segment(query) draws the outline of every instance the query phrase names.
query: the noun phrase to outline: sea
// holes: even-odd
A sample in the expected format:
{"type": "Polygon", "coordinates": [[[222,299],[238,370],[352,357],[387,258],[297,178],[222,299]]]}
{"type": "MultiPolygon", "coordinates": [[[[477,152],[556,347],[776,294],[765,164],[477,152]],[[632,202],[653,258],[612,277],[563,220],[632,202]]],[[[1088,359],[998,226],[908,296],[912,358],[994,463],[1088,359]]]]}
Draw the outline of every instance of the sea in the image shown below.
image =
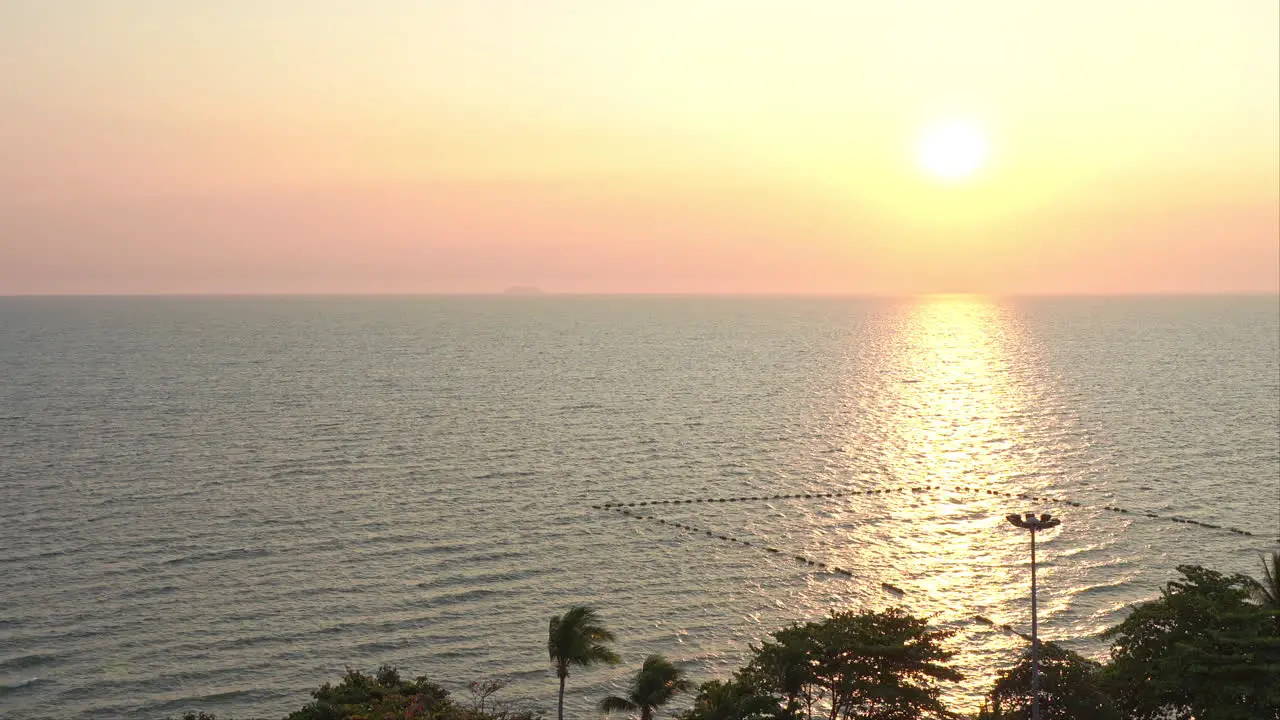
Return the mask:
{"type": "Polygon", "coordinates": [[[975,711],[996,673],[1013,662],[1030,628],[1030,535],[1006,522],[1007,513],[1053,513],[1063,524],[1037,537],[1040,637],[1105,660],[1104,631],[1191,563],[1255,575],[1280,538],[1280,301],[1275,297],[899,298],[590,296],[445,297],[0,297],[0,717],[11,719],[165,718],[196,710],[227,716],[278,718],[302,706],[319,684],[385,664],[440,682],[466,703],[470,681],[504,681],[498,699],[554,715],[557,686],[546,649],[548,618],[581,603],[593,606],[616,635],[622,666],[575,668],[567,682],[566,718],[596,718],[599,698],[621,689],[649,653],[663,653],[697,681],[728,677],[772,631],[840,611],[901,607],[955,633],[947,643],[966,679],[945,689],[952,708],[975,711]]]}

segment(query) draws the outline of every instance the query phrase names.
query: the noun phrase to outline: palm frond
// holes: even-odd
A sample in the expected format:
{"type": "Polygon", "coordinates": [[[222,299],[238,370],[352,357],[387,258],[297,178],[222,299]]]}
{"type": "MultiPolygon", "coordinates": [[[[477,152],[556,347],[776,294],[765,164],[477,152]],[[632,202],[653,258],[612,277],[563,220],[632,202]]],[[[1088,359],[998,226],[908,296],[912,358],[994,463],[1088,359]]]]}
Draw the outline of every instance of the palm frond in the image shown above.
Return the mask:
{"type": "Polygon", "coordinates": [[[1264,580],[1261,584],[1261,592],[1265,602],[1275,608],[1280,608],[1280,552],[1275,552],[1263,557],[1263,566],[1264,580]]]}
{"type": "Polygon", "coordinates": [[[599,704],[599,709],[603,712],[607,713],[614,712],[632,712],[639,709],[638,705],[626,698],[610,695],[601,700],[599,704]]]}
{"type": "Polygon", "coordinates": [[[691,689],[691,684],[682,671],[659,653],[647,657],[635,679],[630,694],[633,701],[642,706],[657,707],[666,704],[676,693],[685,692],[691,689]]]}
{"type": "Polygon", "coordinates": [[[608,647],[602,644],[597,643],[589,647],[586,654],[593,661],[613,665],[619,664],[621,660],[618,654],[608,647]]]}
{"type": "Polygon", "coordinates": [[[554,616],[550,619],[548,634],[548,655],[560,673],[567,673],[568,666],[587,666],[595,663],[618,664],[619,657],[604,644],[615,640],[613,633],[606,628],[593,608],[585,606],[575,606],[563,615],[554,616]]]}

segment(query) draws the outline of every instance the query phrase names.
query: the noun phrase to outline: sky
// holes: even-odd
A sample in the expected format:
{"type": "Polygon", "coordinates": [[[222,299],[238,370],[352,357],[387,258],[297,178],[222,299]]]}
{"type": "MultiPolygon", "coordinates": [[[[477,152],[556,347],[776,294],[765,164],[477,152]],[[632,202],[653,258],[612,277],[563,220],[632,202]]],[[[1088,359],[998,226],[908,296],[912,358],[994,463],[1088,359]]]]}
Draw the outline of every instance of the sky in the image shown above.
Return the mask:
{"type": "Polygon", "coordinates": [[[305,293],[485,293],[518,285],[565,293],[1080,294],[1280,293],[1280,4],[1272,0],[955,0],[735,0],[219,0],[3,0],[0,4],[0,294],[305,293]],[[950,122],[975,128],[986,143],[985,162],[967,178],[939,177],[917,158],[922,136],[950,122]]]}

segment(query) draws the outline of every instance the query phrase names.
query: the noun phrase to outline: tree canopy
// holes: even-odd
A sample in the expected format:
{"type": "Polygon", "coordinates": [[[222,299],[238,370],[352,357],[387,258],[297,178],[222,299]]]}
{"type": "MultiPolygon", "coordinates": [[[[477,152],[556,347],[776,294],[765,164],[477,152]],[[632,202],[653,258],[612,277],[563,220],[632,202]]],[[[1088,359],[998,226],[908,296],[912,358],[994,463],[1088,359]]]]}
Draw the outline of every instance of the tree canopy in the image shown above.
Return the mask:
{"type": "Polygon", "coordinates": [[[563,710],[565,685],[571,666],[585,667],[597,663],[616,665],[621,660],[609,646],[615,639],[614,634],[606,628],[593,608],[577,605],[562,615],[553,616],[549,621],[548,642],[548,652],[550,660],[554,665],[559,682],[558,711],[559,720],[564,718],[563,710]]]}
{"type": "Polygon", "coordinates": [[[729,681],[711,680],[701,685],[691,708],[679,716],[682,720],[775,720],[785,716],[785,712],[781,709],[779,699],[747,677],[738,674],[729,681]]]}
{"type": "Polygon", "coordinates": [[[1143,720],[1172,716],[1237,720],[1267,720],[1280,717],[1280,638],[1277,634],[1272,611],[1250,600],[1258,594],[1259,584],[1247,575],[1226,575],[1198,566],[1179,566],[1183,580],[1167,582],[1159,599],[1137,606],[1127,619],[1106,631],[1103,637],[1112,639],[1111,660],[1102,677],[1125,717],[1143,720]]]}
{"type": "Polygon", "coordinates": [[[688,691],[692,687],[683,672],[663,656],[655,654],[647,657],[625,696],[608,696],[601,701],[600,708],[603,712],[624,712],[639,711],[642,720],[650,720],[655,709],[668,703],[676,694],[688,691]]]}
{"type": "MultiPolygon", "coordinates": [[[[313,701],[287,716],[286,720],[435,720],[535,720],[537,716],[524,712],[511,712],[501,708],[491,712],[483,707],[465,707],[456,703],[445,689],[423,676],[411,681],[403,679],[395,668],[383,665],[373,676],[350,668],[338,684],[326,683],[312,693],[313,701]]],[[[191,720],[215,720],[213,715],[189,714],[191,720]]]]}
{"type": "Polygon", "coordinates": [[[800,624],[773,633],[773,639],[754,649],[754,657],[745,674],[761,689],[779,696],[783,709],[803,718],[894,720],[955,717],[941,703],[939,681],[953,682],[962,679],[960,673],[946,664],[955,653],[943,648],[942,642],[954,633],[930,627],[927,620],[914,617],[898,607],[884,611],[834,612],[825,621],[800,624]]]}
{"type": "MultiPolygon", "coordinates": [[[[1085,658],[1053,642],[1041,642],[1040,647],[1041,693],[1041,707],[1043,720],[1121,720],[1109,696],[1100,685],[1101,664],[1085,658]]],[[[979,715],[979,720],[1029,720],[1032,716],[1032,696],[1031,691],[1032,659],[1029,646],[1023,653],[1015,666],[1000,673],[987,697],[988,702],[979,715]]]]}

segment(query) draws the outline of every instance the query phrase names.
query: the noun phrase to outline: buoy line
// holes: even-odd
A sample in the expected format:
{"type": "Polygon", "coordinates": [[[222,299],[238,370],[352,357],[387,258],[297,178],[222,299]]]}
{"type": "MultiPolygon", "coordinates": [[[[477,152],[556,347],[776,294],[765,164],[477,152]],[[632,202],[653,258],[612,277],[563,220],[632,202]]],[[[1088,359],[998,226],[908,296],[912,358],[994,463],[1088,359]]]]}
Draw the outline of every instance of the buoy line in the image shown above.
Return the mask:
{"type": "MultiPolygon", "coordinates": [[[[803,555],[785,552],[778,548],[737,538],[708,529],[700,528],[679,522],[633,512],[627,507],[611,507],[610,510],[630,519],[649,521],[686,531],[701,536],[746,547],[758,548],[762,551],[777,556],[788,555],[803,566],[817,568],[838,575],[852,579],[856,577],[850,570],[820,561],[814,560],[803,555]]],[[[881,582],[881,589],[889,593],[900,597],[906,595],[905,591],[889,583],[881,582]]]]}
{"type": "MultiPolygon", "coordinates": [[[[688,524],[633,512],[630,504],[611,503],[592,507],[598,509],[606,509],[631,519],[648,521],[683,530],[699,537],[705,537],[746,547],[756,548],[773,555],[782,556],[787,554],[784,550],[767,545],[739,539],[707,529],[695,527],[688,524]]],[[[1032,642],[1031,636],[1018,630],[1008,623],[998,624],[986,616],[978,614],[955,622],[960,625],[966,622],[982,625],[1009,635],[1015,636],[1028,643],[1032,642]]],[[[800,554],[790,554],[802,566],[816,568],[853,580],[856,576],[850,570],[811,559],[800,554]]],[[[880,582],[881,590],[898,598],[906,597],[906,591],[887,582],[880,582]]],[[[648,505],[665,504],[679,504],[683,502],[698,502],[696,500],[685,501],[649,502],[648,505]]],[[[790,496],[794,498],[815,498],[821,496],[810,493],[790,496]]],[[[733,499],[703,499],[702,502],[733,502],[733,499]]],[[[842,493],[832,493],[820,497],[838,496],[842,493]]],[[[874,491],[880,494],[888,491],[874,491]]],[[[636,502],[636,508],[642,505],[636,502]]]]}
{"type": "MultiPolygon", "coordinates": [[[[704,528],[699,528],[688,524],[633,512],[627,507],[612,507],[610,510],[630,519],[648,521],[686,531],[698,537],[704,537],[735,544],[744,547],[753,547],[772,555],[783,556],[789,554],[781,549],[767,545],[739,539],[704,528]]],[[[850,570],[811,559],[799,554],[790,554],[791,558],[807,567],[813,567],[851,579],[858,577],[850,570]]],[[[997,624],[985,615],[975,615],[966,619],[970,622],[980,624],[1019,637],[1028,642],[1032,641],[1030,636],[1017,630],[1010,624],[997,624]]],[[[883,591],[900,598],[905,597],[907,592],[891,583],[881,582],[880,586],[883,591]]]]}
{"type": "MultiPolygon", "coordinates": [[[[782,556],[789,554],[778,548],[736,538],[707,529],[695,527],[688,524],[633,512],[629,508],[612,505],[608,509],[630,519],[648,521],[683,530],[699,537],[705,537],[746,547],[757,548],[772,555],[782,556]]],[[[983,625],[1020,638],[1027,642],[1031,642],[1031,636],[1016,629],[1009,623],[998,624],[986,616],[978,614],[967,618],[969,622],[983,625]]],[[[802,565],[816,568],[851,579],[856,577],[850,570],[811,559],[800,554],[790,554],[792,558],[802,565]]],[[[900,598],[906,596],[906,591],[887,582],[880,582],[883,591],[900,598]]],[[[597,506],[604,510],[606,506],[597,506]]]]}
{"type": "Polygon", "coordinates": [[[936,485],[846,491],[829,493],[799,493],[710,498],[670,499],[629,502],[610,502],[592,506],[593,509],[612,510],[660,505],[670,505],[712,503],[763,502],[778,500],[789,500],[832,499],[844,497],[943,491],[983,495],[1051,504],[1056,504],[1085,509],[1101,510],[1143,518],[1166,520],[1172,522],[1228,532],[1242,536],[1257,537],[1256,533],[1232,527],[1219,525],[1177,516],[1164,516],[1156,513],[1132,510],[1111,505],[1091,506],[1069,499],[1021,494],[968,486],[945,487],[936,485]]]}

